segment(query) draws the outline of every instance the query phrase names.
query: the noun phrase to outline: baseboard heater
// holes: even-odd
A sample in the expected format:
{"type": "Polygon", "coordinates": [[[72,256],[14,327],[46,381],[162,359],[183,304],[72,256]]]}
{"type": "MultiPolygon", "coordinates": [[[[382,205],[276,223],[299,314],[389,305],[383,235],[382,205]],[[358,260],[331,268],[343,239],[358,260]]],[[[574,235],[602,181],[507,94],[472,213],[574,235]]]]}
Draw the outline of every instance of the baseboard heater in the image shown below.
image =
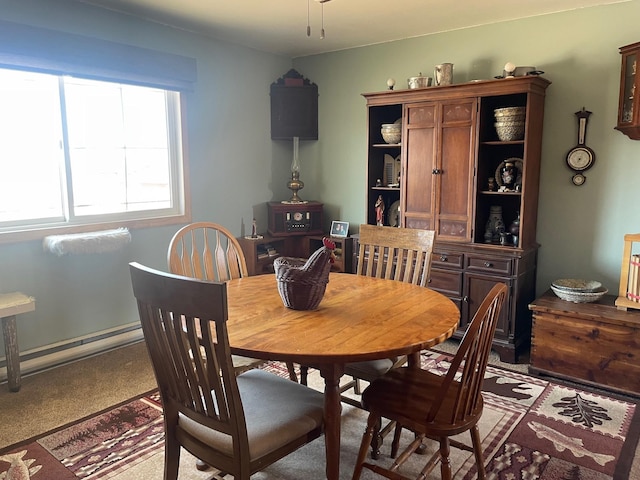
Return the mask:
{"type": "MultiPolygon", "coordinates": [[[[140,323],[136,322],[106,330],[26,351],[20,352],[20,365],[21,375],[39,372],[97,354],[143,340],[143,336],[140,323]]],[[[0,357],[0,382],[7,382],[6,357],[0,357]]]]}

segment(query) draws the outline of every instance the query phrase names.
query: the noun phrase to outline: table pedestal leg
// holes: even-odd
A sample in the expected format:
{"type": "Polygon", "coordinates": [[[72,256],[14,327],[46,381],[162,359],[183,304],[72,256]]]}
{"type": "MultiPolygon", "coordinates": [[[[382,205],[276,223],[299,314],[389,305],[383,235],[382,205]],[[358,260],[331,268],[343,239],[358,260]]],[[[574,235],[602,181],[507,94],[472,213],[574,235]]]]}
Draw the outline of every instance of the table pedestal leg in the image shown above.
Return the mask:
{"type": "Polygon", "coordinates": [[[340,455],[341,429],[341,400],[339,386],[340,379],[344,370],[344,366],[331,364],[319,366],[321,376],[325,379],[324,404],[325,436],[326,456],[326,475],[328,480],[339,480],[340,455]]]}

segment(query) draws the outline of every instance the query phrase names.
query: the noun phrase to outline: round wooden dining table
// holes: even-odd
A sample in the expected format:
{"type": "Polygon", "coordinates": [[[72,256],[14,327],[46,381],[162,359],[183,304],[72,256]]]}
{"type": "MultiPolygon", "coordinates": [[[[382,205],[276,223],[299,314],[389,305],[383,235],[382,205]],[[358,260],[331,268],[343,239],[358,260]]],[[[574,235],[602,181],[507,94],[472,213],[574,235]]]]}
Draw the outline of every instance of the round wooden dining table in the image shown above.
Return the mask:
{"type": "Polygon", "coordinates": [[[335,480],[339,479],[341,402],[339,384],[346,363],[386,358],[401,355],[409,355],[409,365],[419,366],[419,352],[442,342],[454,334],[461,314],[455,304],[445,296],[430,289],[402,282],[343,273],[331,273],[324,297],[316,310],[293,310],[285,307],[279,295],[275,275],[263,275],[231,280],[227,283],[229,341],[232,353],[265,360],[288,361],[317,367],[325,383],[324,396],[326,467],[326,479],[335,480]]]}

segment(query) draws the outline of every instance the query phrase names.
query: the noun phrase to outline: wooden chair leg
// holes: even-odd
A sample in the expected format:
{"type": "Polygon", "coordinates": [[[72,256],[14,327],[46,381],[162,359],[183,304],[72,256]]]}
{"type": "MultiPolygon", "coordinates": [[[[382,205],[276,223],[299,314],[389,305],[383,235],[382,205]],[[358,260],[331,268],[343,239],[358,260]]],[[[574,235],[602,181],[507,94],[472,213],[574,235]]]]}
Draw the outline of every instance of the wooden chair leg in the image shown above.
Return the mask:
{"type": "Polygon", "coordinates": [[[286,362],[287,370],[288,368],[289,376],[290,380],[291,380],[297,383],[298,379],[295,371],[295,367],[293,363],[291,362],[286,362]]]}
{"type": "Polygon", "coordinates": [[[304,365],[300,365],[300,382],[301,384],[306,386],[308,385],[307,381],[308,377],[308,371],[309,367],[304,365]]]}
{"type": "Polygon", "coordinates": [[[380,423],[381,419],[374,414],[370,414],[368,418],[366,427],[356,461],[354,470],[352,480],[359,480],[360,478],[367,453],[372,441],[376,427],[380,423]]]}
{"type": "Polygon", "coordinates": [[[400,439],[402,432],[402,425],[398,423],[396,423],[394,431],[394,435],[391,446],[391,452],[390,454],[391,458],[395,458],[397,456],[399,448],[400,439]]]}
{"type": "Polygon", "coordinates": [[[383,438],[381,434],[381,425],[382,421],[379,417],[377,422],[374,426],[371,443],[371,458],[374,460],[378,460],[380,453],[380,449],[383,442],[383,438]]]}
{"type": "Polygon", "coordinates": [[[164,460],[165,466],[165,473],[164,480],[177,480],[178,478],[179,463],[180,457],[180,445],[174,440],[168,440],[165,436],[165,456],[164,460]]]}
{"type": "Polygon", "coordinates": [[[440,448],[439,448],[441,467],[441,480],[452,480],[452,476],[450,458],[450,448],[449,441],[448,437],[442,437],[440,440],[440,448]]]}
{"type": "Polygon", "coordinates": [[[355,382],[353,387],[354,391],[355,394],[360,395],[362,394],[361,386],[360,384],[360,380],[356,378],[354,378],[354,382],[355,382]]]}
{"type": "Polygon", "coordinates": [[[485,480],[486,474],[480,436],[478,426],[474,425],[470,431],[473,449],[474,455],[475,456],[478,474],[478,480],[485,480]]]}

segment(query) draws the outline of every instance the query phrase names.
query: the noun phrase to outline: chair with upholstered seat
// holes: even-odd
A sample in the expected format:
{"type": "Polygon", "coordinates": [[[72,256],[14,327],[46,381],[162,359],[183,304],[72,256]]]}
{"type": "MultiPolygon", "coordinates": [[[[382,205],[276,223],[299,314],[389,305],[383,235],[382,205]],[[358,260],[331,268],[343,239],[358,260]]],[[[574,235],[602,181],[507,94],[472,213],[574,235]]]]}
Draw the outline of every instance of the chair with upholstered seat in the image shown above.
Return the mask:
{"type": "Polygon", "coordinates": [[[362,394],[363,406],[370,412],[357,459],[352,479],[358,480],[364,467],[387,478],[398,480],[410,480],[399,472],[399,468],[421,445],[426,437],[439,441],[439,447],[416,479],[426,479],[428,474],[440,461],[442,480],[452,480],[449,456],[450,446],[473,451],[478,469],[478,478],[483,480],[486,476],[478,426],[483,410],[482,385],[497,321],[506,298],[507,285],[500,283],[494,286],[484,299],[468,327],[446,375],[441,375],[417,368],[404,367],[392,370],[370,384],[362,394]],[[386,468],[366,462],[366,453],[383,416],[416,433],[415,440],[399,455],[390,468],[386,468]],[[472,447],[449,438],[466,431],[470,431],[472,447]]]}
{"type": "MultiPolygon", "coordinates": [[[[230,231],[221,225],[211,222],[195,222],[183,227],[176,232],[169,244],[167,259],[169,271],[172,273],[204,280],[221,282],[248,276],[248,272],[244,255],[239,243],[230,231]]],[[[257,368],[266,361],[234,355],[233,360],[238,374],[250,369],[257,368]]],[[[292,363],[287,363],[290,379],[297,382],[297,376],[292,363]]]]}
{"type": "Polygon", "coordinates": [[[165,273],[132,262],[129,268],[145,340],[158,385],[163,408],[165,435],[164,480],[174,480],[178,478],[180,452],[183,448],[210,465],[240,480],[249,480],[250,476],[321,435],[323,431],[323,411],[324,399],[322,393],[260,369],[254,369],[237,376],[231,358],[227,326],[226,283],[206,281],[165,273]]]}
{"type": "MultiPolygon", "coordinates": [[[[430,230],[415,229],[368,225],[360,225],[358,260],[356,274],[399,281],[424,286],[428,283],[435,232],[430,230]]],[[[407,356],[346,364],[344,373],[352,379],[340,387],[341,394],[353,388],[355,394],[361,394],[360,380],[371,382],[392,369],[402,366],[407,360],[407,356]]],[[[372,445],[372,458],[377,458],[383,438],[392,430],[393,422],[381,429],[372,445]]],[[[362,408],[358,400],[342,395],[343,402],[362,408]]],[[[304,367],[302,373],[302,384],[306,383],[304,367]]]]}

